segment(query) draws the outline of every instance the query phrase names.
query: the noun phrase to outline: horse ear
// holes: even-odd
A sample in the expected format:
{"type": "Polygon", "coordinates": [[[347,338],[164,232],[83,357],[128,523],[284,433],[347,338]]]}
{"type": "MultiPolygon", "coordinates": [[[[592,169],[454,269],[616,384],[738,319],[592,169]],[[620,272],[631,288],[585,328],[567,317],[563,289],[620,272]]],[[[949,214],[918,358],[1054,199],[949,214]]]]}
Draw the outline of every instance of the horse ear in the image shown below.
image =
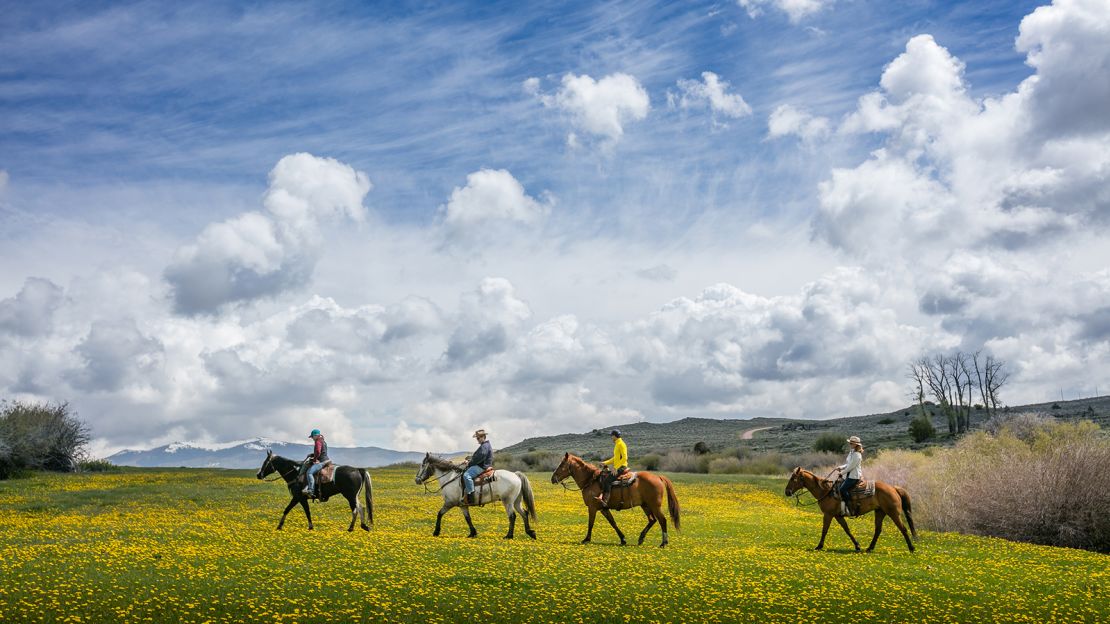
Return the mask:
{"type": "Polygon", "coordinates": [[[565,452],[564,459],[565,460],[569,459],[569,451],[567,452],[565,452]]]}
{"type": "Polygon", "coordinates": [[[267,457],[272,456],[272,449],[267,448],[267,457]]]}

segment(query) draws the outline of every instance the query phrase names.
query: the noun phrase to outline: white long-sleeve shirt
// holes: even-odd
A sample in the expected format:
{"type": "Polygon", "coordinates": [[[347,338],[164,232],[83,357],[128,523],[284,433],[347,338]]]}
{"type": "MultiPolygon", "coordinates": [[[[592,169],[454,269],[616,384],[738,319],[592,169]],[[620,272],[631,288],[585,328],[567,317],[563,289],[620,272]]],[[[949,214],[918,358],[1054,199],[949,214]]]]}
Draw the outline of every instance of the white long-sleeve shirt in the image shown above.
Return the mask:
{"type": "Polygon", "coordinates": [[[852,450],[848,455],[846,459],[846,463],[838,467],[846,473],[846,478],[858,479],[862,479],[862,455],[858,451],[852,450]]]}

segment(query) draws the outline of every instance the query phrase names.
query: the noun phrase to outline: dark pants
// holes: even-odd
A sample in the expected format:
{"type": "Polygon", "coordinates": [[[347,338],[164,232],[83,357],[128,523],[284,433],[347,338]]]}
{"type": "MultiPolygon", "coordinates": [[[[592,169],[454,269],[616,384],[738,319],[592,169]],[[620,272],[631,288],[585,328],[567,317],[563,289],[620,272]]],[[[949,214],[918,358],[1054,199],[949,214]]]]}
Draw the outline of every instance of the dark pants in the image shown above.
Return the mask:
{"type": "Polygon", "coordinates": [[[840,487],[839,490],[841,498],[846,504],[850,502],[850,492],[860,481],[860,479],[845,478],[840,487]]]}
{"type": "Polygon", "coordinates": [[[621,475],[622,475],[628,471],[628,467],[622,467],[615,472],[607,472],[608,476],[602,479],[602,488],[604,493],[608,494],[612,487],[613,482],[621,475]]]}

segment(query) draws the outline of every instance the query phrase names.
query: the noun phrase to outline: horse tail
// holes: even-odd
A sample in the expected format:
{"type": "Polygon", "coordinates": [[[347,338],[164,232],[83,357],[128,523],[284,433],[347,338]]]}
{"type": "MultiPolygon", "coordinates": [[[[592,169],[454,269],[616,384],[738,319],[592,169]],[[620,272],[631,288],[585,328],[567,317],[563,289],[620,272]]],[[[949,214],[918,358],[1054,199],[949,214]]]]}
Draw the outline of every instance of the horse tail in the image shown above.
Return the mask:
{"type": "Polygon", "coordinates": [[[913,538],[917,540],[917,535],[912,516],[911,501],[909,494],[904,488],[896,486],[895,488],[901,499],[902,511],[910,528],[913,538]]]}
{"type": "Polygon", "coordinates": [[[533,521],[537,519],[536,507],[533,492],[527,477],[523,472],[517,471],[515,474],[520,478],[521,482],[522,493],[524,500],[525,510],[533,521]]]}
{"type": "Polygon", "coordinates": [[[364,468],[360,468],[359,471],[362,478],[362,484],[359,489],[364,489],[368,524],[373,525],[373,512],[372,489],[372,482],[367,470],[364,468]]]}
{"type": "Polygon", "coordinates": [[[680,505],[672,483],[666,476],[659,476],[665,487],[667,497],[669,514],[676,530],[680,530],[680,505]]]}

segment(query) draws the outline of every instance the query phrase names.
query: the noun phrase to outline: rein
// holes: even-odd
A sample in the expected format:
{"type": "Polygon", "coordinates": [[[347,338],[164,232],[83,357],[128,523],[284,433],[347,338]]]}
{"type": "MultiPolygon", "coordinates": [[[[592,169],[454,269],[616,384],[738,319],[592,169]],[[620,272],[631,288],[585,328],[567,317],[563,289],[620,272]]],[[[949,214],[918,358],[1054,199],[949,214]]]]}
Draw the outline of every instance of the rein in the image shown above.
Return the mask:
{"type": "MultiPolygon", "coordinates": [[[[579,492],[584,488],[579,486],[575,480],[575,488],[570,488],[565,482],[567,478],[573,477],[573,473],[569,473],[568,476],[558,482],[564,489],[564,491],[579,492]]],[[[590,479],[586,483],[586,488],[592,483],[597,480],[599,475],[592,475],[590,479]]]]}
{"type": "MultiPolygon", "coordinates": [[[[822,496],[817,498],[813,501],[808,503],[803,503],[800,501],[800,497],[803,490],[808,492],[808,489],[803,487],[798,489],[793,495],[797,506],[811,506],[820,502],[832,494],[835,488],[835,483],[832,483],[829,488],[822,496]]],[[[832,475],[836,470],[834,469],[828,473],[825,478],[821,479],[823,481],[829,481],[828,477],[832,475]]]]}
{"type": "Polygon", "coordinates": [[[268,462],[278,476],[272,479],[264,479],[265,482],[275,482],[278,478],[285,479],[287,474],[291,474],[299,469],[299,467],[294,467],[284,473],[277,469],[273,464],[272,458],[268,462]]]}
{"type": "Polygon", "coordinates": [[[456,475],[447,481],[438,483],[438,489],[434,490],[429,490],[427,483],[434,478],[438,479],[434,474],[423,480],[422,483],[426,493],[436,494],[442,492],[446,486],[462,478],[463,472],[458,472],[456,475]]]}

